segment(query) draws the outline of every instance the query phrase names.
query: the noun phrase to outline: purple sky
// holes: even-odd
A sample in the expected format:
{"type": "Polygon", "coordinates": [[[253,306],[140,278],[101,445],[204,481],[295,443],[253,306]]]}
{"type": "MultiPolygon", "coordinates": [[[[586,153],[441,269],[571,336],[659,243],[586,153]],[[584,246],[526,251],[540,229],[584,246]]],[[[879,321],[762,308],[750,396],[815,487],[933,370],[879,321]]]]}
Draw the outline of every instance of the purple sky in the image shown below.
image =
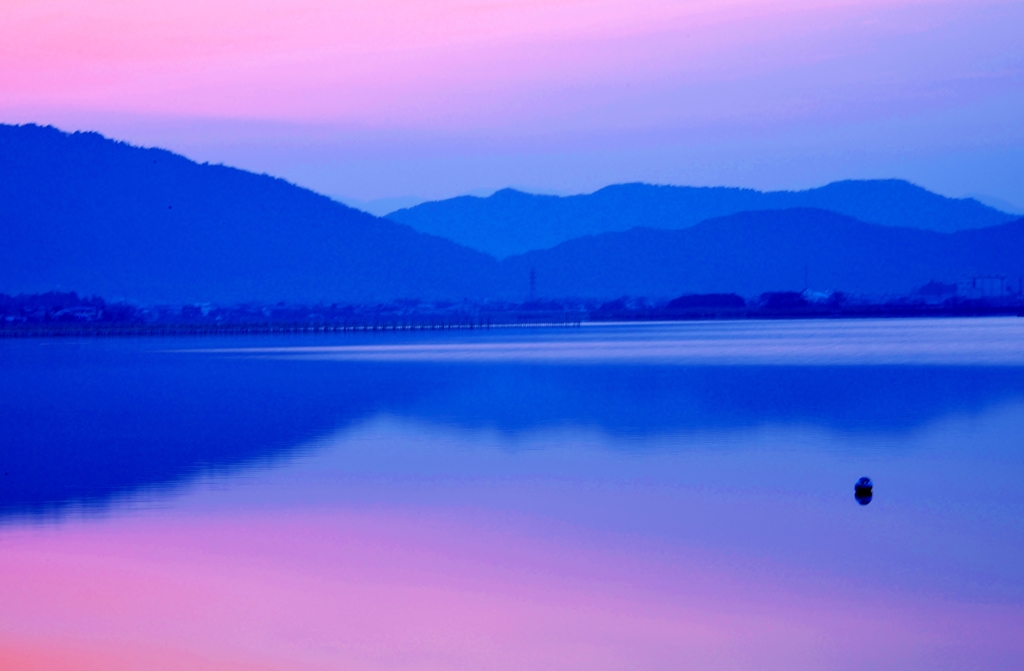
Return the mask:
{"type": "Polygon", "coordinates": [[[356,201],[403,197],[435,198],[512,186],[543,192],[573,193],[625,181],[802,189],[842,178],[903,177],[950,196],[979,195],[1024,207],[1024,3],[981,0],[718,1],[444,0],[181,0],[139,3],[126,0],[6,0],[0,17],[0,121],[52,123],[67,130],[91,129],[139,144],[164,146],[199,160],[221,162],[275,174],[325,193],[356,201]]]}

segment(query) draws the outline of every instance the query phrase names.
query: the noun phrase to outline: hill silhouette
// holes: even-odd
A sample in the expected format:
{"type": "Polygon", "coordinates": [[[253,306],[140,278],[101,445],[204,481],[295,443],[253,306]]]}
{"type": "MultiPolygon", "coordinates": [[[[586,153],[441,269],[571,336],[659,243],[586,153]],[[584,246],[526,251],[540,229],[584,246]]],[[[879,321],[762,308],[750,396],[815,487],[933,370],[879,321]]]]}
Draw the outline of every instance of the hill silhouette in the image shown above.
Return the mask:
{"type": "MultiPolygon", "coordinates": [[[[951,233],[872,224],[822,209],[755,210],[712,219],[676,231],[645,227],[581,237],[500,261],[483,253],[353,209],[285,181],[219,165],[199,164],[165,150],[139,148],[91,133],[68,134],[47,126],[0,126],[0,294],[72,292],[137,303],[348,303],[373,304],[402,298],[455,300],[524,299],[531,295],[531,270],[539,298],[615,298],[624,295],[672,298],[688,293],[757,295],[766,291],[803,289],[806,268],[812,288],[872,294],[903,294],[931,281],[950,284],[972,274],[1024,275],[1024,220],[951,233]]],[[[850,189],[879,189],[879,184],[850,182],[819,189],[816,196],[842,200],[850,189]]],[[[881,183],[895,193],[913,192],[930,203],[946,200],[900,182],[881,183]]],[[[968,201],[949,201],[953,205],[1000,219],[1004,216],[968,201]]],[[[532,204],[551,200],[504,191],[485,201],[526,198],[532,204]]],[[[655,188],[635,185],[603,190],[606,197],[655,188]]],[[[895,220],[907,198],[895,198],[889,218],[895,220]]],[[[868,202],[879,217],[887,211],[886,200],[868,202]]],[[[756,199],[766,195],[751,191],[742,196],[756,199]]]]}
{"type": "Polygon", "coordinates": [[[709,220],[682,230],[637,229],[574,239],[556,247],[507,258],[502,263],[506,281],[526,292],[532,270],[538,297],[606,297],[623,295],[668,298],[688,293],[734,292],[747,297],[774,290],[803,290],[806,276],[810,288],[872,294],[907,294],[932,280],[951,282],[976,274],[1001,274],[1013,279],[1013,286],[1024,273],[1024,219],[993,227],[949,234],[864,223],[846,216],[818,209],[747,212],[709,220]]]}
{"type": "Polygon", "coordinates": [[[838,181],[820,188],[803,191],[763,192],[741,188],[662,186],[636,183],[609,186],[591,194],[564,197],[529,194],[507,188],[485,198],[467,196],[422,204],[387,214],[387,218],[410,226],[422,232],[441,236],[501,258],[538,249],[545,249],[574,238],[641,227],[678,230],[708,219],[745,211],[811,208],[828,210],[870,223],[948,232],[1003,224],[1016,218],[970,199],[947,199],[903,180],[838,181]]]}
{"type": "Polygon", "coordinates": [[[0,125],[0,216],[4,241],[0,248],[0,291],[8,293],[66,290],[143,302],[338,301],[370,302],[404,297],[460,299],[486,297],[496,292],[497,263],[488,256],[394,222],[382,220],[281,180],[219,165],[199,164],[162,149],[145,149],[110,140],[96,133],[65,133],[51,127],[0,125]]]}

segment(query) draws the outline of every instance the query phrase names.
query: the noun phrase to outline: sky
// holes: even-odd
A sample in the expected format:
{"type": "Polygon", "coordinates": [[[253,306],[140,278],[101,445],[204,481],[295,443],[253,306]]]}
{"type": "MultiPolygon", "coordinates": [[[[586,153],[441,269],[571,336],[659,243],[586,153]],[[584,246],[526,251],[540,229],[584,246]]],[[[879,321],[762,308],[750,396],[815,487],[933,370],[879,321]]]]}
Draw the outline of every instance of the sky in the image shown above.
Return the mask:
{"type": "Polygon", "coordinates": [[[900,177],[950,196],[976,195],[1009,209],[1024,210],[1024,4],[1018,0],[50,0],[3,0],[0,11],[0,122],[53,124],[65,130],[93,130],[140,145],[165,147],[193,158],[273,174],[330,195],[378,209],[397,203],[514,187],[544,193],[577,193],[627,181],[782,189],[808,188],[839,179],[900,177]]]}

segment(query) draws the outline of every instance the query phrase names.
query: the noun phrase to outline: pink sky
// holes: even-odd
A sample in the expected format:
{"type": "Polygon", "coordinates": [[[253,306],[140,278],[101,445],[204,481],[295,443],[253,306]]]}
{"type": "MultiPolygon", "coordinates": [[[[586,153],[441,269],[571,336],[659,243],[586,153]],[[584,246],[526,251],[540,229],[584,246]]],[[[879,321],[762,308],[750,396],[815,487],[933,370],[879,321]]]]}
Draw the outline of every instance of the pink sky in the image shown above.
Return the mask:
{"type": "Polygon", "coordinates": [[[633,1],[312,0],[132,2],[128,0],[8,0],[0,11],[0,121],[51,122],[69,129],[96,129],[129,141],[167,146],[202,160],[220,160],[281,175],[329,193],[362,198],[416,194],[431,196],[516,184],[551,190],[579,190],[630,179],[700,183],[732,182],[762,187],[805,186],[841,177],[905,176],[947,191],[987,191],[1024,204],[1024,186],[1015,169],[1022,166],[1024,91],[1024,7],[1019,2],[940,0],[633,1]]]}

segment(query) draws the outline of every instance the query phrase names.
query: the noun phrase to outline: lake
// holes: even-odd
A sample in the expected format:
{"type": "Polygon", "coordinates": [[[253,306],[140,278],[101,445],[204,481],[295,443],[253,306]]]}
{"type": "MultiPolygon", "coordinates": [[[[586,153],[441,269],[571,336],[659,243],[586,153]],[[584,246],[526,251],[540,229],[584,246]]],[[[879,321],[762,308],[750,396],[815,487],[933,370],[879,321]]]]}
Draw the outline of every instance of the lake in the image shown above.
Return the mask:
{"type": "Polygon", "coordinates": [[[1021,669],[1024,661],[1024,318],[993,319],[704,322],[317,336],[0,340],[0,668],[23,670],[565,669],[582,671],[632,669],[1021,669]],[[853,484],[864,475],[874,481],[873,501],[859,506],[853,484]]]}

